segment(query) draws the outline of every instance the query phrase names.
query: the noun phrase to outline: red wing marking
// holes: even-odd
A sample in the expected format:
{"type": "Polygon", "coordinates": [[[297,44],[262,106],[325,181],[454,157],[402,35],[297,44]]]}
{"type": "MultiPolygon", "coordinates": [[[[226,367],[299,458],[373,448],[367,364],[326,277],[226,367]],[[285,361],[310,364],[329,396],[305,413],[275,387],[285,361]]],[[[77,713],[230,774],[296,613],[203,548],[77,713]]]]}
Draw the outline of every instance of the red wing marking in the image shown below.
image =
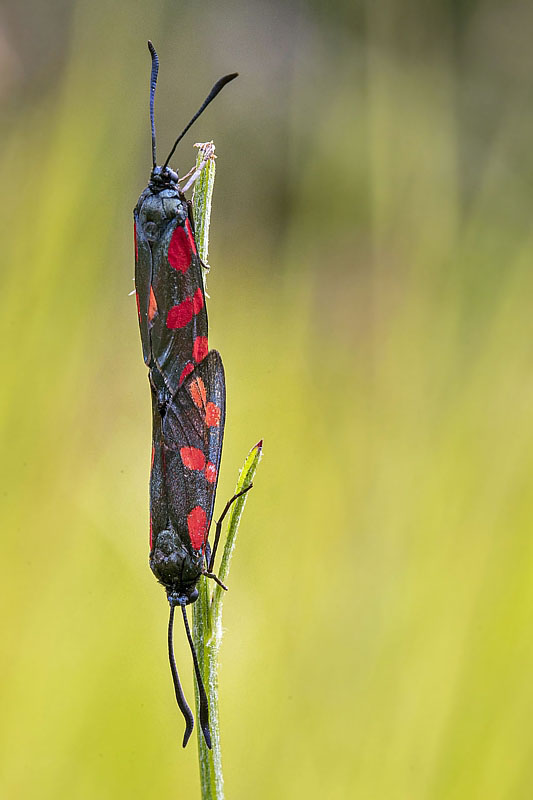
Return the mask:
{"type": "Polygon", "coordinates": [[[220,423],[221,414],[221,410],[216,404],[212,402],[208,402],[206,408],[206,425],[210,427],[218,427],[220,423]]]}
{"type": "Polygon", "coordinates": [[[181,459],[185,467],[194,470],[203,470],[205,466],[205,457],[203,453],[200,449],[193,447],[182,447],[180,450],[181,459]]]}
{"type": "Polygon", "coordinates": [[[169,310],[166,323],[168,329],[182,328],[189,324],[194,315],[198,314],[203,307],[204,301],[202,291],[199,287],[192,298],[186,298],[180,303],[169,310]]]}
{"type": "Polygon", "coordinates": [[[182,226],[178,225],[173,232],[170,242],[168,252],[168,261],[171,267],[183,273],[187,271],[191,263],[192,249],[188,234],[182,226]]]}
{"type": "Polygon", "coordinates": [[[200,549],[204,544],[207,531],[207,514],[201,506],[197,506],[191,510],[187,517],[188,530],[191,542],[195,549],[200,549]]]}
{"type": "Polygon", "coordinates": [[[197,336],[194,341],[193,348],[193,357],[196,362],[199,363],[205,358],[208,352],[208,341],[207,337],[197,336]]]}
{"type": "Polygon", "coordinates": [[[151,468],[153,468],[155,452],[155,449],[153,445],[152,444],[151,457],[151,468]]]}
{"type": "Polygon", "coordinates": [[[206,406],[206,390],[204,382],[201,377],[197,376],[191,383],[189,387],[189,391],[192,399],[197,408],[202,409],[206,406]]]}
{"type": "Polygon", "coordinates": [[[138,315],[140,319],[140,304],[138,292],[136,290],[136,300],[138,315]]]}
{"type": "Polygon", "coordinates": [[[179,383],[180,387],[181,385],[185,379],[194,369],[194,365],[192,362],[188,362],[183,369],[179,379],[179,383]]]}
{"type": "Polygon", "coordinates": [[[152,322],[153,318],[158,311],[156,299],[153,290],[152,286],[150,286],[149,306],[148,309],[148,322],[152,322]]]}
{"type": "Polygon", "coordinates": [[[168,329],[184,328],[192,319],[193,315],[193,302],[190,297],[185,299],[185,300],[170,309],[167,315],[166,325],[168,329]]]}
{"type": "Polygon", "coordinates": [[[187,236],[192,252],[196,253],[197,255],[197,250],[189,220],[187,219],[185,223],[187,236]]]}
{"type": "Polygon", "coordinates": [[[198,287],[193,297],[193,312],[196,316],[204,306],[204,298],[202,290],[200,287],[198,287]]]}
{"type": "Polygon", "coordinates": [[[205,468],[205,476],[208,482],[213,483],[216,481],[217,473],[216,466],[212,462],[208,462],[205,468]]]}

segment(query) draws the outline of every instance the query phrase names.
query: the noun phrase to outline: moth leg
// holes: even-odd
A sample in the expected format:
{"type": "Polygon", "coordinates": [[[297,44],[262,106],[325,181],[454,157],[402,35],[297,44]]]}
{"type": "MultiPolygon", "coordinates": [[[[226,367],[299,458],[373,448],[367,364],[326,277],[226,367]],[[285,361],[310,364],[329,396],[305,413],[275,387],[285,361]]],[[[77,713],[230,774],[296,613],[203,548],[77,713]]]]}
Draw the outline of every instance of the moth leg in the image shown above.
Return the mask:
{"type": "Polygon", "coordinates": [[[206,577],[213,579],[219,586],[226,591],[228,591],[228,587],[213,573],[208,571],[203,571],[202,574],[206,577]]]}
{"type": "Polygon", "coordinates": [[[186,174],[179,178],[178,179],[178,184],[181,183],[189,178],[193,175],[196,170],[196,166],[193,166],[186,174]]]}
{"type": "Polygon", "coordinates": [[[205,565],[207,569],[211,559],[211,548],[209,543],[207,540],[205,547],[205,552],[204,556],[205,560],[205,565]]]}
{"type": "Polygon", "coordinates": [[[189,179],[185,186],[184,186],[179,190],[184,193],[194,184],[209,161],[213,161],[216,157],[214,153],[214,146],[212,142],[203,144],[201,151],[204,157],[197,168],[192,168],[181,180],[189,179]]]}
{"type": "Polygon", "coordinates": [[[183,193],[187,192],[200,176],[204,168],[208,161],[208,159],[204,159],[200,164],[198,168],[188,173],[182,180],[188,177],[190,177],[186,184],[182,187],[179,188],[183,193]]]}
{"type": "Polygon", "coordinates": [[[208,566],[208,572],[212,574],[216,553],[220,538],[223,521],[231,506],[236,500],[247,492],[253,487],[253,483],[236,494],[228,501],[221,515],[216,524],[215,536],[210,560],[208,566]]]}

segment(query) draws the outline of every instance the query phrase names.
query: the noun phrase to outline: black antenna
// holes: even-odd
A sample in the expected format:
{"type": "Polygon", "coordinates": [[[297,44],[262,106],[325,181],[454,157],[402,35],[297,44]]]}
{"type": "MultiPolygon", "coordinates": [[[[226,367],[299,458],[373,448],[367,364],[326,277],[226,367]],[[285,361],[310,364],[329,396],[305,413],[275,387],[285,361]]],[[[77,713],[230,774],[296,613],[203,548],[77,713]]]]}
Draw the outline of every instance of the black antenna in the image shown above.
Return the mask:
{"type": "Polygon", "coordinates": [[[162,170],[165,170],[178,144],[195,121],[222,89],[225,85],[237,77],[239,73],[232,73],[220,78],[213,87],[211,91],[202,105],[176,140],[163,166],[162,170]]]}
{"type": "Polygon", "coordinates": [[[173,631],[174,607],[171,603],[170,608],[170,613],[168,629],[168,648],[170,665],[173,679],[177,703],[185,719],[186,725],[183,741],[183,747],[185,747],[189,739],[194,727],[194,720],[192,712],[185,698],[181,687],[173,650],[173,631]]]}
{"type": "Polygon", "coordinates": [[[152,150],[153,168],[156,168],[156,140],[154,114],[154,107],[156,86],[159,67],[159,61],[157,53],[151,41],[148,39],[148,48],[151,54],[152,64],[150,84],[150,115],[152,144],[152,150]]]}
{"type": "Polygon", "coordinates": [[[200,703],[200,726],[202,730],[207,747],[211,750],[211,739],[209,726],[208,707],[208,702],[200,671],[196,652],[189,628],[185,606],[181,605],[185,628],[192,654],[198,688],[200,703]]]}

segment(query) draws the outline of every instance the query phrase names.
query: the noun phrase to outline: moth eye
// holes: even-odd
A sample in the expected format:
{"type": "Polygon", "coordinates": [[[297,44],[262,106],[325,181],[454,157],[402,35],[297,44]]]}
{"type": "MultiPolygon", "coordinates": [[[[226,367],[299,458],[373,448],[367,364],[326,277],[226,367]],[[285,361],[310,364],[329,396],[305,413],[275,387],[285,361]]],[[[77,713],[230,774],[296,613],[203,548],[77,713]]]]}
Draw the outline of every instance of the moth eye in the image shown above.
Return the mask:
{"type": "Polygon", "coordinates": [[[144,226],[144,231],[145,235],[148,240],[154,240],[157,235],[157,224],[152,221],[147,221],[144,226]]]}

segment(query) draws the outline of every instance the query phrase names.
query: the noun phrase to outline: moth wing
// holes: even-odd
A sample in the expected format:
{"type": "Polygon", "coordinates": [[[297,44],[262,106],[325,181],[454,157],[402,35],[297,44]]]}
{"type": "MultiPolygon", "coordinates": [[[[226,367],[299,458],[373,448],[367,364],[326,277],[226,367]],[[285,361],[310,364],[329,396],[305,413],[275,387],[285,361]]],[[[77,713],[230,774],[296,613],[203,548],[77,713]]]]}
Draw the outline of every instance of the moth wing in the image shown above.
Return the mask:
{"type": "Polygon", "coordinates": [[[152,413],[153,421],[150,484],[150,550],[152,549],[153,537],[157,537],[158,533],[168,527],[168,505],[166,487],[166,471],[164,447],[162,428],[162,420],[158,404],[157,395],[152,389],[152,413]]]}
{"type": "Polygon", "coordinates": [[[168,226],[161,238],[152,244],[152,267],[151,288],[153,296],[150,326],[151,351],[154,365],[158,368],[170,396],[174,396],[186,376],[207,353],[208,323],[200,259],[197,254],[193,232],[189,220],[182,224],[177,222],[168,226]]]}
{"type": "Polygon", "coordinates": [[[150,292],[152,276],[152,253],[148,242],[144,235],[139,219],[137,209],[134,209],[135,262],[135,284],[141,340],[144,360],[147,366],[151,366],[151,349],[149,331],[150,292]]]}
{"type": "Polygon", "coordinates": [[[186,378],[167,408],[162,424],[162,443],[165,472],[164,477],[169,516],[183,540],[190,542],[194,550],[204,550],[212,518],[222,450],[225,416],[225,381],[222,361],[218,352],[213,350],[194,369],[186,378]]]}

